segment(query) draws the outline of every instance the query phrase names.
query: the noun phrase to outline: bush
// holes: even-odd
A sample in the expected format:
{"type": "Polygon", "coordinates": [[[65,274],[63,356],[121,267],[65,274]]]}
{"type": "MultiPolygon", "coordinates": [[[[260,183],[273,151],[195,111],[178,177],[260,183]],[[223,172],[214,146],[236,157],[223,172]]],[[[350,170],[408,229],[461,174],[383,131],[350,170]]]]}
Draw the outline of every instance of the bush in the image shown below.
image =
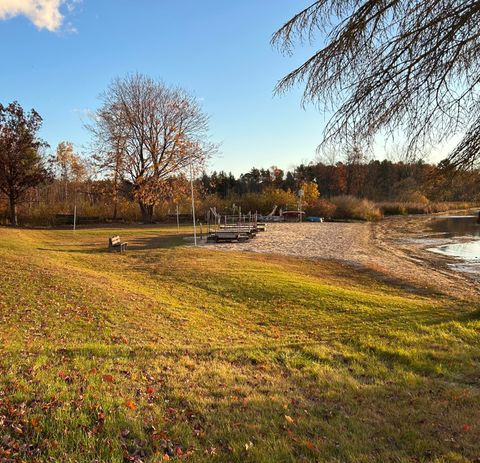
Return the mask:
{"type": "Polygon", "coordinates": [[[313,206],[307,207],[306,211],[307,215],[314,216],[318,216],[326,218],[331,218],[335,217],[337,206],[330,201],[325,199],[318,199],[313,206]]]}
{"type": "Polygon", "coordinates": [[[396,202],[389,202],[385,203],[378,203],[377,205],[380,209],[383,215],[407,215],[408,213],[406,206],[404,203],[396,202]]]}
{"type": "Polygon", "coordinates": [[[424,195],[418,191],[416,191],[409,193],[405,198],[405,202],[410,203],[418,204],[427,205],[430,203],[429,199],[424,195]]]}
{"type": "Polygon", "coordinates": [[[408,202],[385,202],[376,204],[384,215],[396,215],[419,214],[427,214],[431,212],[431,208],[429,204],[408,202]]]}
{"type": "Polygon", "coordinates": [[[382,219],[382,214],[379,208],[372,202],[365,199],[361,199],[351,196],[339,196],[331,199],[331,201],[336,207],[335,216],[333,217],[340,219],[351,219],[371,221],[376,221],[382,219]]]}

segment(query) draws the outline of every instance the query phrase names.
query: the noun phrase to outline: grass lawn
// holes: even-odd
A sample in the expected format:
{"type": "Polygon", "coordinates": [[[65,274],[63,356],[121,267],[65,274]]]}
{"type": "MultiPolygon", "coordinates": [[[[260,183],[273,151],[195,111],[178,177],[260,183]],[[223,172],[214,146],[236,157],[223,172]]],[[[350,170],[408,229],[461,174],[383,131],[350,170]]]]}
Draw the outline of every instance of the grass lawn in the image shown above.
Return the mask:
{"type": "Polygon", "coordinates": [[[287,258],[196,249],[186,246],[170,227],[64,231],[0,229],[0,462],[160,462],[164,461],[251,462],[457,462],[480,461],[480,303],[457,300],[376,281],[371,276],[334,263],[316,263],[287,258]],[[107,236],[117,233],[130,242],[127,254],[107,253],[107,236]]]}

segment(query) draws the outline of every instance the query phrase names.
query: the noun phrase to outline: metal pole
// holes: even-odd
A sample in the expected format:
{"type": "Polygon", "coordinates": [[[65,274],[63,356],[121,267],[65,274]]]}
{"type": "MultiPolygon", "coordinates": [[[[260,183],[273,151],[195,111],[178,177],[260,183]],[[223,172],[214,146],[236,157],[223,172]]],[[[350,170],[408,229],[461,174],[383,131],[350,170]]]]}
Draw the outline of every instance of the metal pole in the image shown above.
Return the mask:
{"type": "Polygon", "coordinates": [[[194,191],[193,178],[193,169],[192,164],[190,164],[191,184],[191,190],[192,210],[192,214],[194,233],[194,246],[197,246],[196,222],[195,211],[194,191]]]}
{"type": "Polygon", "coordinates": [[[73,230],[75,233],[76,229],[76,224],[77,208],[75,204],[74,208],[74,212],[73,225],[73,230]]]}

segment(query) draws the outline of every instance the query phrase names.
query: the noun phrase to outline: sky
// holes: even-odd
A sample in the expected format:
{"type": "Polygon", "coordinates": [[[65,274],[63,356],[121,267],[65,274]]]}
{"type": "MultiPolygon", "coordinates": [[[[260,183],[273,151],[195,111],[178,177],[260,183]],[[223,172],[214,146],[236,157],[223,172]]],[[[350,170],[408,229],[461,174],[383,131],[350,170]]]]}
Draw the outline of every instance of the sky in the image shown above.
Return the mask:
{"type": "Polygon", "coordinates": [[[77,150],[87,152],[91,137],[83,125],[88,122],[88,115],[99,106],[99,96],[114,78],[137,72],[162,80],[167,84],[184,88],[201,100],[204,111],[210,115],[211,140],[220,144],[220,153],[210,161],[209,170],[226,170],[238,174],[251,168],[277,165],[285,169],[314,159],[326,117],[314,108],[301,108],[301,87],[281,96],[273,95],[276,82],[315,51],[310,45],[298,48],[293,56],[285,56],[269,44],[272,33],[309,2],[300,0],[71,0],[0,0],[0,51],[1,55],[0,100],[3,104],[16,100],[26,109],[35,108],[44,119],[41,135],[54,149],[62,139],[73,142],[77,150]]]}

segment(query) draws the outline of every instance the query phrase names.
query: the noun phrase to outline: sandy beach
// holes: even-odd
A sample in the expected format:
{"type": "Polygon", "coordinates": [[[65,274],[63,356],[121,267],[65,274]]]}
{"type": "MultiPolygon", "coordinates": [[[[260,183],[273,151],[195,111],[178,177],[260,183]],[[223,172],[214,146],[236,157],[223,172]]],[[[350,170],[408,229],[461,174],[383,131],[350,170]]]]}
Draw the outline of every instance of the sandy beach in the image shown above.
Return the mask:
{"type": "Polygon", "coordinates": [[[246,243],[228,243],[206,244],[214,249],[277,254],[312,259],[325,259],[338,261],[351,266],[358,270],[375,273],[377,278],[398,284],[416,291],[429,290],[464,298],[476,297],[480,294],[478,276],[458,271],[454,265],[458,260],[430,252],[426,249],[433,243],[425,238],[427,224],[430,218],[423,216],[387,218],[377,223],[347,223],[335,222],[313,223],[273,223],[267,225],[267,232],[258,234],[256,238],[246,243]]]}

